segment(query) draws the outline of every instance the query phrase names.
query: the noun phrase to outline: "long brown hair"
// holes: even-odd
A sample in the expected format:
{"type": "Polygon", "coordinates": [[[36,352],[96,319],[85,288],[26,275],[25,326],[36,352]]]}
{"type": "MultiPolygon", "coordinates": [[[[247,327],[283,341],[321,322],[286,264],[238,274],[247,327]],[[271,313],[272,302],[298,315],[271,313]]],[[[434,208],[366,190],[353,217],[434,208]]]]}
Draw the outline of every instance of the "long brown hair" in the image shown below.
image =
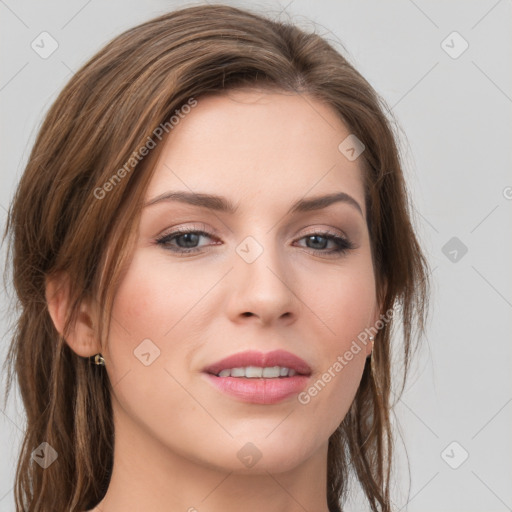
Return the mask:
{"type": "Polygon", "coordinates": [[[119,35],[86,63],[69,81],[45,117],[10,209],[5,236],[9,237],[9,257],[19,311],[6,363],[8,370],[7,397],[15,373],[27,415],[27,426],[15,476],[16,511],[80,511],[94,507],[106,493],[112,468],[114,431],[110,395],[113,386],[104,370],[71,350],[50,319],[45,292],[46,279],[61,273],[67,276],[71,301],[67,328],[72,324],[82,300],[94,299],[99,309],[98,337],[104,342],[117,283],[129,255],[143,197],[162,143],[139,161],[138,150],[155,137],[155,129],[168,121],[176,110],[211,93],[222,93],[235,88],[257,86],[309,95],[331,106],[352,133],[366,145],[361,160],[364,170],[368,222],[377,288],[383,313],[393,308],[401,314],[385,324],[376,337],[372,372],[368,358],[357,394],[345,419],[329,439],[327,497],[330,511],[341,511],[350,476],[355,474],[373,511],[391,511],[390,489],[393,443],[390,415],[392,410],[390,331],[395,324],[402,335],[402,392],[412,352],[425,328],[428,300],[428,266],[412,227],[411,212],[395,131],[387,116],[385,104],[369,84],[332,45],[317,34],[240,9],[222,5],[205,5],[181,9],[150,20],[119,35]],[[56,461],[44,470],[32,460],[32,453],[44,440],[59,454],[56,461]]]}

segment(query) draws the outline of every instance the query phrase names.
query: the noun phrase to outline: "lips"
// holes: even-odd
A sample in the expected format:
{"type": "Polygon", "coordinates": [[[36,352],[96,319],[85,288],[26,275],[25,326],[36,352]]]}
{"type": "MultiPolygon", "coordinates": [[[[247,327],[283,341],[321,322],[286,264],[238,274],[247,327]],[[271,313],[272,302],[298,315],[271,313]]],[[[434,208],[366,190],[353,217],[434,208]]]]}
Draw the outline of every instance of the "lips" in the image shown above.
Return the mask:
{"type": "Polygon", "coordinates": [[[222,370],[247,367],[283,367],[292,369],[298,374],[307,376],[311,375],[311,368],[303,359],[289,352],[282,350],[277,350],[267,353],[263,353],[256,351],[247,351],[235,354],[225,358],[210,365],[203,369],[203,372],[214,375],[218,375],[222,370]]]}
{"type": "Polygon", "coordinates": [[[208,366],[203,369],[203,377],[212,386],[223,394],[238,401],[254,404],[267,405],[276,404],[299,393],[306,387],[311,375],[311,368],[304,360],[287,351],[277,350],[272,352],[264,353],[253,351],[247,351],[232,355],[208,366]],[[270,375],[258,377],[258,369],[270,370],[270,375]],[[279,367],[279,377],[275,374],[279,367]]]}

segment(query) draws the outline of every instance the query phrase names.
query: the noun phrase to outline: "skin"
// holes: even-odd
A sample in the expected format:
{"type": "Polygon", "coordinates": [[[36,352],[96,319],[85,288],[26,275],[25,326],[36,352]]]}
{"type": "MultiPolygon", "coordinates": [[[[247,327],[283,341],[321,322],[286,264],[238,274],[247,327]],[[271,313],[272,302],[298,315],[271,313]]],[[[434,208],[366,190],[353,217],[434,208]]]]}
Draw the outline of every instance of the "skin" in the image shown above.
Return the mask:
{"type": "MultiPolygon", "coordinates": [[[[328,511],[326,496],[327,442],[346,414],[355,395],[372,345],[368,344],[305,405],[294,396],[272,405],[248,404],[219,392],[204,379],[202,368],[226,356],[246,350],[287,350],[306,360],[312,369],[308,388],[347,351],[359,333],[372,326],[379,316],[364,199],[361,160],[349,161],[337,148],[350,133],[332,109],[308,95],[245,89],[199,99],[197,106],[174,127],[160,156],[146,195],[147,202],[169,191],[200,192],[221,195],[240,206],[234,215],[175,201],[162,201],[143,208],[137,245],[116,294],[108,346],[100,347],[93,333],[92,313],[86,304],[68,343],[80,356],[102,352],[113,388],[113,406],[116,437],[113,474],[106,496],[93,511],[116,512],[131,510],[210,512],[233,510],[256,512],[328,511]],[[360,204],[362,212],[347,202],[338,202],[320,210],[287,215],[290,206],[297,200],[336,192],[346,192],[360,204]],[[154,241],[178,227],[210,231],[214,237],[201,236],[188,243],[200,251],[182,256],[168,248],[188,247],[183,236],[163,246],[154,241]],[[329,253],[337,245],[324,237],[312,242],[308,236],[326,229],[351,241],[355,248],[339,254],[329,253]],[[235,249],[250,235],[264,250],[253,263],[246,262],[235,249]],[[142,341],[149,339],[161,352],[147,367],[134,354],[142,341]],[[261,457],[253,467],[246,467],[236,455],[249,442],[261,457]]],[[[49,283],[50,311],[58,329],[66,306],[65,296],[53,293],[49,283]]],[[[258,246],[248,245],[249,253],[258,246]]]]}

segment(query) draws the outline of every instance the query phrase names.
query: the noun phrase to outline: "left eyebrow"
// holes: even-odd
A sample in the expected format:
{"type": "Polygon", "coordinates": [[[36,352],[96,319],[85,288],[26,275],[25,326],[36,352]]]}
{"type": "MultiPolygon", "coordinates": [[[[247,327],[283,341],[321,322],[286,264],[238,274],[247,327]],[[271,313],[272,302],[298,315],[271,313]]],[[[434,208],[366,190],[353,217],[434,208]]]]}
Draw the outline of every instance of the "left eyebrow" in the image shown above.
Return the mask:
{"type": "Polygon", "coordinates": [[[363,212],[359,203],[351,196],[343,192],[339,192],[332,194],[305,199],[297,201],[288,212],[288,214],[299,212],[305,212],[323,209],[337,202],[343,202],[357,209],[363,217],[363,212]]]}
{"type": "MultiPolygon", "coordinates": [[[[210,194],[180,191],[171,191],[162,194],[148,201],[143,207],[166,201],[176,201],[217,211],[232,214],[236,213],[240,203],[235,204],[224,197],[210,194]]],[[[358,202],[351,196],[343,192],[336,193],[305,199],[301,199],[295,202],[288,211],[287,214],[312,211],[323,209],[337,202],[342,202],[350,205],[359,211],[359,213],[363,216],[362,208],[358,202]]]]}

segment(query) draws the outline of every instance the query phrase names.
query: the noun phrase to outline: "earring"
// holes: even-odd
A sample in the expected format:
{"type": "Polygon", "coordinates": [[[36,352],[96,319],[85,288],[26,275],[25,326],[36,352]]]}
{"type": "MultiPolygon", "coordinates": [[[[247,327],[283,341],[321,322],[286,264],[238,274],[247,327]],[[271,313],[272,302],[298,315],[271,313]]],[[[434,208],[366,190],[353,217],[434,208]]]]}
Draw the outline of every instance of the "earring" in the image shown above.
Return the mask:
{"type": "Polygon", "coordinates": [[[105,366],[105,361],[103,357],[100,353],[99,353],[94,356],[94,363],[97,365],[105,366]]]}
{"type": "Polygon", "coordinates": [[[372,374],[374,379],[375,379],[376,375],[374,363],[374,336],[369,336],[370,341],[371,341],[372,348],[369,358],[370,356],[370,360],[371,374],[372,374]]]}

